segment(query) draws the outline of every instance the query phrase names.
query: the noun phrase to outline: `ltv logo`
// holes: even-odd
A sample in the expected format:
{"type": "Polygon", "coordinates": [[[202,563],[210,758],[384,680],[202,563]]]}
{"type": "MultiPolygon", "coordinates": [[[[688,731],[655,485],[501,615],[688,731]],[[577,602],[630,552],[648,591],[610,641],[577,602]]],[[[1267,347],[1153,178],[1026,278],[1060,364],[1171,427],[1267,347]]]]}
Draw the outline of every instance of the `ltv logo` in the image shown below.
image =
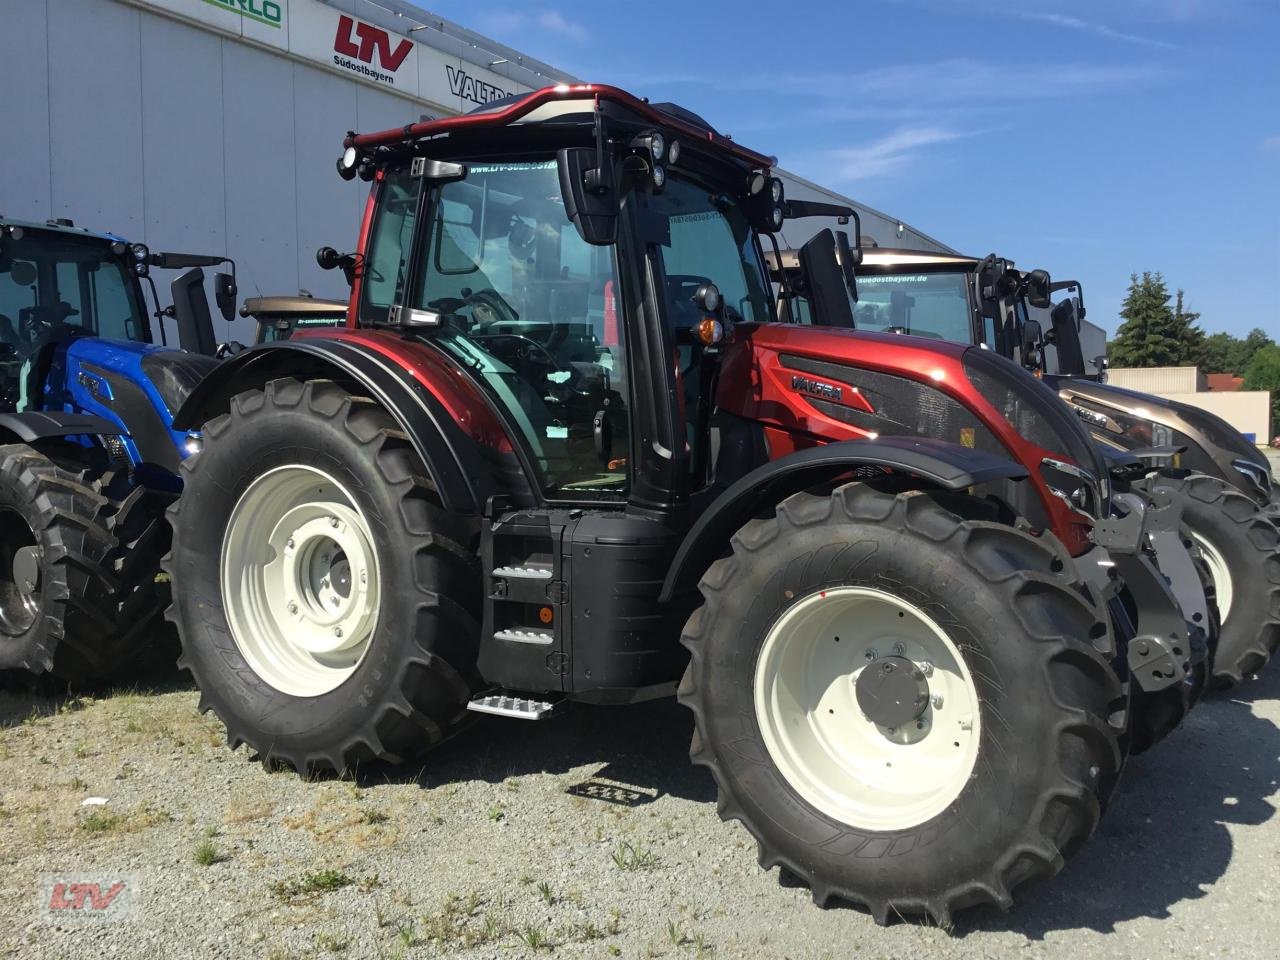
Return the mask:
{"type": "Polygon", "coordinates": [[[388,32],[371,24],[343,15],[339,19],[333,47],[335,53],[373,65],[375,53],[380,67],[394,73],[402,64],[413,48],[413,41],[403,38],[393,51],[391,47],[391,37],[388,32]]]}

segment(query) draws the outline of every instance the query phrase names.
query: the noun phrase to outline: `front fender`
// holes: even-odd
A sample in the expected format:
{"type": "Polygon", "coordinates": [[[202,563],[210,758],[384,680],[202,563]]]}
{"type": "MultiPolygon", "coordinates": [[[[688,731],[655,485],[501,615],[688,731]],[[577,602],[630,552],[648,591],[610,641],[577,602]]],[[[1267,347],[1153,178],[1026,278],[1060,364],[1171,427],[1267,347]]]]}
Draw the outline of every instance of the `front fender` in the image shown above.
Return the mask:
{"type": "Polygon", "coordinates": [[[481,513],[490,496],[507,496],[516,504],[528,503],[532,496],[525,469],[511,451],[500,451],[478,442],[462,428],[440,400],[400,363],[359,343],[321,337],[307,337],[256,346],[231,357],[210,373],[192,392],[173,420],[176,428],[190,430],[227,411],[234,396],[246,390],[260,389],[271,380],[288,377],[300,379],[331,379],[378,403],[397,420],[423,461],[445,509],[470,515],[481,513]]]}
{"type": "Polygon", "coordinates": [[[704,510],[682,541],[663,586],[660,602],[666,602],[689,586],[724,549],[733,533],[763,507],[778,503],[787,496],[838,477],[860,467],[882,467],[946,490],[958,491],[993,480],[1026,478],[1027,473],[1022,464],[943,440],[884,437],[876,440],[843,441],[802,450],[760,466],[733,483],[704,510]]]}
{"type": "Polygon", "coordinates": [[[115,423],[98,416],[59,411],[34,412],[0,413],[0,443],[13,442],[31,443],[39,440],[77,436],[120,436],[123,432],[115,423]]]}

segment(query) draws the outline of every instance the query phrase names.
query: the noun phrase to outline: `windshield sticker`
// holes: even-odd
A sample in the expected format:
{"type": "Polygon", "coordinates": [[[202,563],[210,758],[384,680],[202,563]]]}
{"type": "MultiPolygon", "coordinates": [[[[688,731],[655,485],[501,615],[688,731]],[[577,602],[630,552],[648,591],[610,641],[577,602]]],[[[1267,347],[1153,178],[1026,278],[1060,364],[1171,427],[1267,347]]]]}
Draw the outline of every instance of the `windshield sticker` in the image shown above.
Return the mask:
{"type": "Polygon", "coordinates": [[[882,284],[915,283],[926,282],[930,279],[929,275],[870,275],[857,278],[860,284],[882,284]]]}
{"type": "Polygon", "coordinates": [[[468,174],[484,174],[506,172],[517,172],[552,169],[556,168],[557,164],[555,160],[545,161],[546,162],[531,163],[484,164],[469,165],[468,174]]]}

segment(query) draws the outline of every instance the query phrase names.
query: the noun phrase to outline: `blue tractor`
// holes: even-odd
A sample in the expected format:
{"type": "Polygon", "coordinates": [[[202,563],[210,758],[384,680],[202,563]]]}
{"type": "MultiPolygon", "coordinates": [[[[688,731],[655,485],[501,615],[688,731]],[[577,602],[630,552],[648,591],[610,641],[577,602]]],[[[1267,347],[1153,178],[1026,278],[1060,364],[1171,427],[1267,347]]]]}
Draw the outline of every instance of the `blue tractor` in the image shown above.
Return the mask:
{"type": "MultiPolygon", "coordinates": [[[[112,680],[169,649],[161,616],[164,604],[159,564],[170,543],[164,511],[179,490],[178,467],[191,442],[186,432],[173,430],[172,414],[226,348],[217,347],[200,268],[231,262],[222,257],[156,253],[114,235],[91,233],[64,219],[38,224],[0,218],[0,669],[21,669],[82,686],[112,680]],[[151,268],[186,269],[172,284],[173,305],[161,311],[151,268]],[[166,345],[165,320],[172,318],[179,344],[166,345]],[[154,309],[148,310],[143,283],[149,288],[154,309]]],[[[217,304],[228,320],[234,312],[235,283],[234,266],[216,277],[217,304]]]]}

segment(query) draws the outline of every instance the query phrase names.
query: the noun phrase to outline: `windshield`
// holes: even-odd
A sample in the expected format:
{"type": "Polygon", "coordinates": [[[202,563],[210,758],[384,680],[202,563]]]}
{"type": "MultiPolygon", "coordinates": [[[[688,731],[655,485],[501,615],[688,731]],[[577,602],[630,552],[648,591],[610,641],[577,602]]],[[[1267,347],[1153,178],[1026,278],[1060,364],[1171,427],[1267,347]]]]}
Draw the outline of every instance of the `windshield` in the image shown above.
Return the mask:
{"type": "Polygon", "coordinates": [[[859,274],[858,281],[859,301],[854,308],[855,324],[858,329],[896,333],[969,343],[973,342],[972,317],[969,298],[970,276],[967,272],[921,273],[910,272],[882,273],[859,274]]]}
{"type": "Polygon", "coordinates": [[[80,332],[118,340],[149,340],[147,321],[136,282],[103,239],[29,229],[21,239],[5,239],[0,246],[0,409],[21,406],[21,366],[42,344],[59,340],[69,332],[80,332]]]}
{"type": "MultiPolygon", "coordinates": [[[[618,321],[613,247],[588,245],[566,217],[555,160],[470,165],[465,179],[441,185],[429,206],[430,233],[419,255],[410,306],[440,318],[430,338],[473,371],[521,432],[547,495],[571,500],[625,497],[628,476],[627,373],[625,336],[618,321]]],[[[384,192],[400,210],[412,189],[392,181],[384,192]]],[[[388,227],[389,236],[403,231],[398,223],[388,227]]]]}

